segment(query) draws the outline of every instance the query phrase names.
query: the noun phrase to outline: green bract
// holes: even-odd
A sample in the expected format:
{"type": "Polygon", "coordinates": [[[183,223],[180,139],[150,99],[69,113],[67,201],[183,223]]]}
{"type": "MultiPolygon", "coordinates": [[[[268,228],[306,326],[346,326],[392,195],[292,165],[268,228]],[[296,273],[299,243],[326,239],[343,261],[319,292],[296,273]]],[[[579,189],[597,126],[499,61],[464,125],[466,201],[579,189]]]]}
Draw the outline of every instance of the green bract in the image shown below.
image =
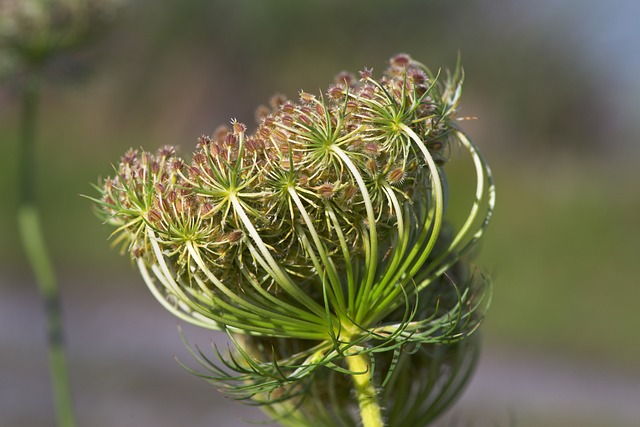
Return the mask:
{"type": "MultiPolygon", "coordinates": [[[[232,333],[239,345],[236,354],[224,360],[236,376],[203,359],[213,372],[212,379],[232,381],[230,392],[271,402],[286,401],[307,388],[299,380],[323,377],[322,369],[354,373],[351,356],[389,353],[380,360],[392,374],[403,349],[454,342],[466,337],[475,329],[482,314],[475,309],[484,303],[484,275],[472,272],[461,258],[482,235],[493,209],[494,189],[489,169],[476,148],[456,126],[456,110],[461,92],[462,70],[440,77],[405,55],[394,56],[383,77],[375,80],[370,69],[360,72],[360,80],[343,72],[324,94],[301,93],[297,102],[274,96],[270,107],[258,109],[259,125],[252,134],[238,121],[210,137],[200,137],[191,162],[179,158],[172,147],[164,147],[155,154],[131,150],[122,158],[115,176],[100,183],[99,209],[106,222],[116,227],[115,238],[134,258],[151,292],[169,311],[187,322],[232,333]],[[467,153],[476,172],[475,194],[468,202],[469,213],[458,228],[444,221],[449,192],[443,169],[453,150],[467,153]]],[[[380,384],[394,379],[381,375],[380,384]]]]}

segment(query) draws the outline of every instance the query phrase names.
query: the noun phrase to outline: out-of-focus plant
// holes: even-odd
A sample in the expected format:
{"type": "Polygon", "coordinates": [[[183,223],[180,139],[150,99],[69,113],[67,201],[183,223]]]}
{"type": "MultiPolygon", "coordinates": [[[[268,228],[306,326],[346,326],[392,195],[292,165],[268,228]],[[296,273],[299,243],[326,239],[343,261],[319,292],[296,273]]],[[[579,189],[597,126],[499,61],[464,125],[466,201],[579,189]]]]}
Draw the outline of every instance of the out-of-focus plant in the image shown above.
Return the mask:
{"type": "Polygon", "coordinates": [[[41,68],[50,60],[74,49],[85,45],[100,36],[113,21],[122,0],[0,0],[0,56],[3,66],[4,72],[13,71],[17,68],[31,71],[35,68],[41,68]]]}
{"type": "Polygon", "coordinates": [[[301,92],[298,101],[275,95],[268,106],[257,109],[258,127],[252,134],[239,121],[199,139],[191,161],[184,161],[171,146],[153,153],[131,149],[122,157],[114,176],[98,182],[97,208],[106,223],[116,227],[113,242],[131,255],[151,292],[166,309],[184,321],[207,328],[226,331],[235,345],[226,355],[216,349],[217,363],[195,348],[191,352],[209,372],[200,373],[235,398],[250,398],[283,424],[293,426],[425,426],[451,404],[473,372],[479,343],[474,335],[488,302],[487,276],[471,268],[466,256],[485,230],[494,206],[494,188],[489,168],[475,146],[457,126],[457,109],[461,94],[462,70],[435,75],[407,55],[396,55],[382,77],[375,79],[371,69],[361,70],[359,78],[342,72],[324,93],[301,92]],[[468,188],[449,188],[444,169],[450,159],[465,155],[477,178],[468,188]],[[469,194],[467,215],[457,226],[446,219],[448,199],[469,194]]]}
{"type": "Polygon", "coordinates": [[[18,216],[19,234],[45,304],[49,333],[49,361],[51,370],[58,424],[62,426],[74,426],[75,420],[62,338],[62,325],[58,287],[50,258],[46,249],[36,203],[36,134],[41,87],[47,65],[54,59],[74,49],[85,45],[104,31],[119,7],[119,0],[0,0],[0,82],[11,79],[21,99],[20,141],[17,184],[20,198],[18,216]]]}

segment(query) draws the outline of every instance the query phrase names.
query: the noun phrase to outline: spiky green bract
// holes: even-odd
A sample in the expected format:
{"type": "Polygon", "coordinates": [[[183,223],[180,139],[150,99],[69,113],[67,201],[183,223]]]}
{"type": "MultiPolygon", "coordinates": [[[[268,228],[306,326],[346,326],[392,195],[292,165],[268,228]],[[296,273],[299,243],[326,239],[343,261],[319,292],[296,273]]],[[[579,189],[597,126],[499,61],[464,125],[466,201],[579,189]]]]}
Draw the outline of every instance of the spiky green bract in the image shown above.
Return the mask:
{"type": "Polygon", "coordinates": [[[381,403],[387,426],[426,426],[441,414],[460,394],[474,370],[479,352],[479,340],[476,335],[471,336],[488,301],[484,278],[478,273],[471,273],[466,263],[458,262],[411,301],[411,306],[416,308],[412,318],[421,320],[405,329],[399,325],[406,317],[405,310],[399,309],[382,320],[381,327],[372,329],[371,334],[360,342],[345,343],[343,353],[336,351],[330,343],[305,340],[242,335],[231,337],[238,347],[224,355],[216,349],[217,360],[210,359],[201,350],[191,348],[192,354],[208,372],[196,374],[211,381],[230,396],[237,399],[251,398],[252,403],[262,406],[274,420],[291,427],[361,426],[358,401],[352,390],[350,376],[354,373],[346,361],[351,352],[367,356],[371,362],[371,381],[381,403]],[[403,330],[406,335],[409,329],[422,332],[422,337],[397,336],[395,341],[389,339],[391,331],[403,330]],[[461,283],[459,290],[452,284],[453,280],[461,283]],[[466,308],[459,307],[461,299],[466,301],[466,308]],[[459,319],[455,326],[451,327],[453,319],[459,319]],[[460,291],[467,293],[463,299],[460,291]],[[221,361],[227,366],[219,367],[221,361]]]}
{"type": "MultiPolygon", "coordinates": [[[[424,345],[411,349],[376,354],[376,371],[372,377],[379,394],[378,399],[383,405],[385,425],[392,426],[427,426],[443,413],[459,395],[468,381],[475,367],[479,353],[479,341],[477,336],[451,344],[424,345]],[[384,375],[392,363],[395,364],[391,376],[384,375]],[[384,380],[388,380],[384,386],[380,386],[384,380]]],[[[283,425],[293,427],[331,427],[335,426],[354,427],[361,425],[357,402],[350,390],[351,386],[348,377],[335,370],[323,368],[316,373],[313,379],[300,388],[301,393],[286,400],[272,402],[265,406],[266,412],[283,425]]]]}
{"type": "Polygon", "coordinates": [[[135,260],[150,290],[166,308],[180,318],[200,326],[228,331],[240,344],[234,355],[221,357],[235,375],[203,359],[204,365],[212,365],[214,381],[226,381],[230,394],[272,401],[279,392],[285,399],[308,388],[320,367],[348,374],[345,358],[361,355],[377,365],[406,348],[455,342],[466,337],[478,326],[484,277],[479,274],[453,274],[464,265],[462,257],[482,235],[493,210],[494,190],[490,171],[476,148],[455,125],[462,80],[460,67],[445,76],[431,74],[427,68],[405,55],[397,55],[379,80],[366,68],[357,79],[343,72],[324,94],[301,93],[297,102],[274,96],[270,107],[259,108],[259,126],[251,135],[240,122],[199,140],[191,163],[178,158],[171,147],[162,148],[155,154],[130,150],[122,159],[114,177],[100,182],[98,206],[106,222],[116,227],[115,239],[135,260]],[[443,169],[452,150],[467,153],[476,172],[475,195],[468,203],[469,213],[459,228],[445,225],[445,202],[457,192],[448,188],[443,169]]]}

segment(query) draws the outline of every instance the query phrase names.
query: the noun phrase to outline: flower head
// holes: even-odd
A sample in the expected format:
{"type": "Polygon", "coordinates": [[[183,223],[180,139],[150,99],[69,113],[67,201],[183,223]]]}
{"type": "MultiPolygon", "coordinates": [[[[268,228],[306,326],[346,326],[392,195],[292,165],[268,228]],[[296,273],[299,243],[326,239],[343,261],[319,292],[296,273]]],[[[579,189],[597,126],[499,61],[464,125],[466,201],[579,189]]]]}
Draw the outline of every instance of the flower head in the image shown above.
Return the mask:
{"type": "MultiPolygon", "coordinates": [[[[241,350],[248,365],[232,364],[241,376],[232,378],[246,385],[251,376],[256,388],[242,387],[243,392],[253,395],[282,388],[286,384],[306,378],[320,366],[339,366],[346,354],[381,352],[397,349],[411,342],[415,345],[454,342],[468,336],[478,325],[483,275],[471,273],[462,258],[481,235],[492,213],[494,192],[490,171],[476,148],[455,125],[463,73],[459,68],[452,74],[435,75],[407,55],[397,55],[379,79],[366,67],[358,79],[343,72],[327,90],[316,94],[301,92],[295,101],[278,96],[256,114],[260,122],[253,133],[236,121],[213,135],[200,137],[191,161],[181,159],[170,146],[153,153],[131,150],[123,156],[113,177],[100,182],[99,208],[107,223],[116,226],[115,241],[132,255],[153,295],[173,314],[193,324],[241,335],[246,349],[270,346],[273,359],[253,358],[251,350],[241,350]],[[457,229],[445,221],[445,206],[450,193],[444,171],[452,145],[469,153],[478,178],[465,222],[457,229]],[[261,375],[270,371],[272,381],[254,378],[259,364],[261,375]]],[[[284,387],[288,394],[297,389],[284,387]]]]}

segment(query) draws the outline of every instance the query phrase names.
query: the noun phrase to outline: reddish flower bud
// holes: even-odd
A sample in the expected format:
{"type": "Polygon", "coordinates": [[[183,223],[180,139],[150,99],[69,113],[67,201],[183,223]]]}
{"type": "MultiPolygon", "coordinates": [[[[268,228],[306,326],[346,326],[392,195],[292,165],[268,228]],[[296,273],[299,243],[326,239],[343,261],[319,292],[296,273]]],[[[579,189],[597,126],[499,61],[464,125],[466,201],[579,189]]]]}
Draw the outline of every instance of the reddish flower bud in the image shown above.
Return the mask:
{"type": "Polygon", "coordinates": [[[271,114],[271,110],[268,106],[260,105],[256,110],[254,114],[254,115],[256,122],[261,122],[264,118],[270,114],[271,114]]]}
{"type": "Polygon", "coordinates": [[[174,159],[171,163],[171,167],[172,171],[177,172],[182,171],[182,170],[184,167],[184,161],[181,159],[174,159]]]}
{"type": "Polygon", "coordinates": [[[246,125],[240,122],[234,120],[232,123],[233,131],[235,134],[242,135],[245,133],[247,128],[246,125]]]}
{"type": "Polygon", "coordinates": [[[162,215],[159,211],[155,209],[152,209],[147,212],[147,220],[153,224],[158,224],[162,222],[162,215]]]}
{"type": "Polygon", "coordinates": [[[328,89],[327,94],[330,98],[338,100],[339,99],[343,98],[346,93],[345,89],[343,85],[331,85],[328,89]]]}
{"type": "Polygon", "coordinates": [[[140,246],[137,244],[136,244],[132,247],[131,252],[131,254],[134,259],[138,259],[142,257],[143,256],[145,252],[144,248],[140,246]]]}
{"type": "Polygon", "coordinates": [[[286,142],[288,139],[287,134],[282,130],[278,129],[274,129],[272,133],[273,139],[278,142],[286,142]]]}
{"type": "Polygon", "coordinates": [[[306,102],[314,102],[317,100],[316,99],[315,95],[302,91],[300,91],[299,96],[301,101],[306,102]]]}
{"type": "Polygon", "coordinates": [[[378,165],[375,159],[368,159],[365,165],[367,169],[371,175],[376,175],[378,171],[378,165]]]}
{"type": "Polygon", "coordinates": [[[387,175],[387,180],[392,184],[401,184],[404,180],[406,176],[406,174],[404,168],[400,167],[399,167],[390,171],[387,175]]]}
{"type": "Polygon", "coordinates": [[[209,203],[205,203],[201,205],[200,206],[200,214],[202,217],[206,217],[213,212],[214,208],[212,207],[214,206],[209,203]]]}
{"type": "Polygon", "coordinates": [[[228,126],[224,125],[219,125],[214,131],[212,135],[213,137],[213,141],[217,141],[218,142],[222,141],[226,134],[230,132],[230,128],[228,126]]]}
{"type": "Polygon", "coordinates": [[[269,100],[269,104],[272,108],[274,110],[278,110],[287,100],[285,96],[281,94],[274,94],[269,100]]]}
{"type": "Polygon", "coordinates": [[[364,153],[368,155],[373,157],[377,157],[380,153],[380,149],[379,145],[375,142],[366,142],[363,147],[363,149],[364,153]]]}
{"type": "Polygon", "coordinates": [[[346,202],[350,202],[354,198],[358,191],[357,187],[351,183],[350,183],[345,186],[343,191],[342,193],[343,197],[346,202]]]}
{"type": "Polygon", "coordinates": [[[293,103],[290,101],[286,101],[282,106],[281,111],[285,114],[292,114],[294,113],[296,108],[294,103],[293,103]]]}
{"type": "Polygon", "coordinates": [[[201,172],[199,168],[193,166],[189,166],[188,169],[188,173],[191,178],[196,179],[200,177],[201,176],[201,172]]]}
{"type": "Polygon", "coordinates": [[[335,193],[335,188],[333,184],[331,183],[325,183],[321,185],[315,188],[315,189],[320,197],[324,199],[331,199],[335,193]]]}
{"type": "Polygon", "coordinates": [[[171,204],[173,204],[177,198],[177,194],[176,194],[175,190],[170,190],[166,196],[166,201],[171,204]]]}
{"type": "Polygon", "coordinates": [[[230,147],[236,147],[238,143],[237,135],[229,133],[227,134],[226,134],[223,141],[225,146],[230,147]]]}
{"type": "Polygon", "coordinates": [[[218,157],[220,155],[221,149],[219,144],[217,143],[212,143],[209,148],[210,155],[214,158],[218,157]]]}
{"type": "Polygon", "coordinates": [[[235,230],[230,232],[225,236],[225,237],[228,242],[232,244],[239,243],[244,236],[244,234],[242,230],[235,230]]]}
{"type": "Polygon", "coordinates": [[[429,143],[428,142],[428,147],[436,151],[438,151],[442,149],[443,147],[443,143],[440,141],[434,141],[429,143]]]}
{"type": "Polygon", "coordinates": [[[399,54],[391,58],[390,62],[392,66],[399,67],[405,67],[411,63],[411,59],[409,55],[405,54],[399,54]]]}
{"type": "Polygon", "coordinates": [[[193,160],[194,164],[199,165],[201,165],[205,163],[206,162],[206,158],[204,154],[201,152],[195,152],[193,156],[193,160]]]}
{"type": "Polygon", "coordinates": [[[342,71],[336,75],[335,79],[334,79],[336,84],[343,84],[347,86],[352,86],[356,83],[356,79],[352,73],[346,71],[342,71]]]}
{"type": "Polygon", "coordinates": [[[272,132],[270,128],[264,125],[261,125],[257,130],[257,135],[262,138],[265,139],[269,139],[270,135],[271,137],[272,132]]]}
{"type": "Polygon", "coordinates": [[[167,145],[165,145],[158,150],[158,157],[160,157],[166,159],[173,157],[176,153],[175,147],[167,145]]]}
{"type": "Polygon", "coordinates": [[[286,126],[290,126],[293,125],[294,121],[295,121],[293,117],[290,115],[283,115],[281,118],[281,123],[286,126]]]}
{"type": "Polygon", "coordinates": [[[366,80],[372,78],[373,73],[373,69],[371,68],[366,68],[366,67],[361,71],[359,72],[361,80],[366,80]]]}
{"type": "Polygon", "coordinates": [[[122,156],[121,161],[122,164],[132,166],[137,159],[138,154],[138,150],[132,149],[130,149],[122,156]]]}
{"type": "Polygon", "coordinates": [[[306,114],[300,114],[298,117],[299,120],[303,123],[308,126],[310,126],[313,124],[313,120],[306,114]]]}
{"type": "Polygon", "coordinates": [[[421,85],[426,82],[428,78],[426,74],[422,70],[416,69],[414,69],[409,72],[409,76],[413,83],[417,85],[421,85]]]}

